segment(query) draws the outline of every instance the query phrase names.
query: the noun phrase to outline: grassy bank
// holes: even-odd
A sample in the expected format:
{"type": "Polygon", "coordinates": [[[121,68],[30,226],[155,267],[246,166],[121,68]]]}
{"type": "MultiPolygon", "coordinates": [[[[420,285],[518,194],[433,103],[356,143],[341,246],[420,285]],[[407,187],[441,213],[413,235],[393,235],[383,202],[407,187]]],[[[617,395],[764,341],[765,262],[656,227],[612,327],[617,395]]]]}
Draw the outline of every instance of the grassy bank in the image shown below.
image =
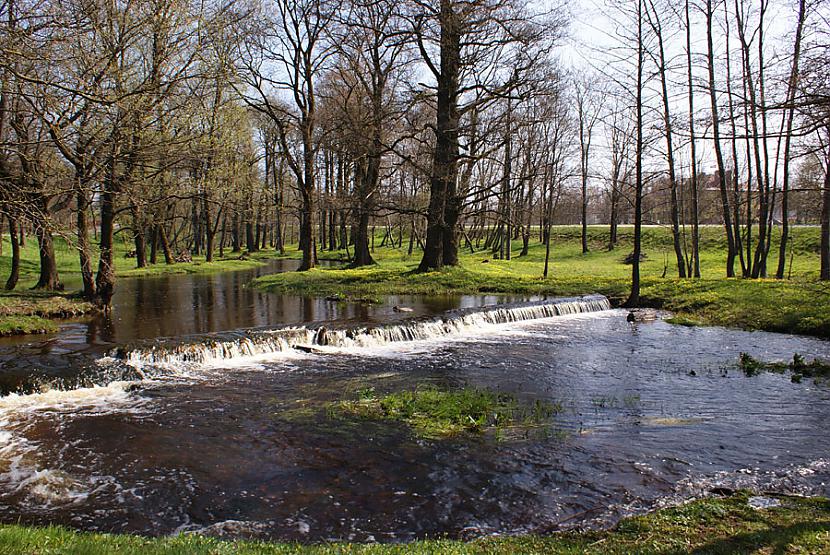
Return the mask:
{"type": "Polygon", "coordinates": [[[241,257],[237,254],[232,257],[220,258],[215,256],[213,261],[206,262],[204,256],[195,257],[192,262],[168,265],[163,263],[141,268],[119,269],[116,277],[125,278],[144,277],[183,274],[199,274],[243,270],[251,269],[262,265],[261,257],[241,257]]]}
{"type": "MultiPolygon", "coordinates": [[[[408,257],[405,249],[375,248],[376,266],[356,269],[316,269],[309,272],[270,275],[256,280],[255,286],[270,291],[319,296],[337,295],[344,298],[375,299],[388,294],[421,294],[430,295],[496,293],[567,295],[599,292],[618,302],[624,300],[630,288],[630,267],[623,260],[631,250],[631,228],[620,228],[620,245],[613,251],[607,251],[607,231],[605,227],[590,227],[590,252],[582,255],[578,227],[560,227],[554,231],[549,278],[542,278],[544,246],[533,242],[527,256],[518,256],[521,244],[514,241],[512,260],[494,260],[491,252],[463,250],[458,267],[420,274],[414,272],[420,258],[420,251],[408,257]]],[[[795,228],[790,280],[750,280],[725,278],[725,248],[720,227],[703,228],[701,247],[702,280],[680,280],[676,278],[669,229],[646,228],[643,243],[646,256],[641,268],[643,303],[675,311],[679,322],[691,324],[710,324],[830,337],[830,284],[818,282],[818,230],[814,228],[795,228]]],[[[775,264],[778,259],[771,257],[770,264],[775,264]]]]}
{"type": "Polygon", "coordinates": [[[50,292],[26,291],[22,292],[4,292],[0,297],[0,336],[26,334],[49,333],[56,331],[57,326],[53,320],[57,318],[65,318],[83,315],[93,310],[93,306],[79,298],[69,295],[57,294],[50,292]]]}
{"type": "Polygon", "coordinates": [[[666,554],[830,553],[830,502],[825,499],[780,497],[780,506],[766,509],[755,509],[749,506],[749,494],[739,493],[731,497],[700,500],[675,508],[661,510],[648,515],[622,520],[613,530],[592,532],[567,532],[544,536],[490,537],[468,542],[440,539],[393,545],[368,545],[340,543],[308,545],[282,543],[230,542],[192,535],[153,539],[127,535],[81,533],[58,527],[0,526],[0,554],[182,554],[396,554],[458,554],[477,553],[500,554],[666,554]]]}

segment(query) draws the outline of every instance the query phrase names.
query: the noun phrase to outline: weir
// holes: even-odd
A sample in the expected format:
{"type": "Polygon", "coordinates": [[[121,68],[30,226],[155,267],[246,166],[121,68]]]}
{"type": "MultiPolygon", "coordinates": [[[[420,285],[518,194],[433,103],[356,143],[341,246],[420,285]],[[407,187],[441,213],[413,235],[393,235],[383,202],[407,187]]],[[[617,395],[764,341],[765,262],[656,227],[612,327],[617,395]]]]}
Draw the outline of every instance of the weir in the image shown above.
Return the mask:
{"type": "Polygon", "coordinates": [[[63,375],[44,373],[35,368],[26,375],[12,375],[0,380],[0,399],[10,394],[23,395],[54,391],[69,391],[107,386],[114,382],[138,382],[144,380],[188,378],[194,367],[219,365],[233,361],[284,353],[288,355],[306,352],[321,352],[331,348],[352,349],[380,347],[397,343],[446,338],[509,323],[606,310],[611,308],[609,300],[600,294],[577,297],[507,304],[448,311],[438,316],[412,319],[389,325],[346,327],[342,324],[321,323],[316,325],[284,327],[276,329],[248,329],[184,338],[167,338],[150,343],[116,348],[107,356],[75,364],[63,375]]]}
{"type": "Polygon", "coordinates": [[[450,311],[440,316],[413,320],[402,323],[372,327],[336,328],[324,326],[290,327],[272,330],[250,330],[170,345],[164,344],[120,350],[112,354],[132,367],[143,368],[149,365],[214,364],[227,360],[294,351],[310,351],[317,347],[357,348],[378,347],[395,343],[443,338],[470,332],[483,327],[569,315],[609,310],[611,306],[608,299],[601,295],[588,295],[579,297],[550,299],[541,301],[450,311]]]}

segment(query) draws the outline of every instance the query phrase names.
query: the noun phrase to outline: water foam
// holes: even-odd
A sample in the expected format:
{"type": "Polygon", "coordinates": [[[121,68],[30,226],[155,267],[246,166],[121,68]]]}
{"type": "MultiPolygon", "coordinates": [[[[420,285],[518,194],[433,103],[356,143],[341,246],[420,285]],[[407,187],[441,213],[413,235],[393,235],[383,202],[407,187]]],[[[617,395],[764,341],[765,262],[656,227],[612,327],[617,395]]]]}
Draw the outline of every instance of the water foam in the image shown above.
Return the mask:
{"type": "Polygon", "coordinates": [[[420,341],[441,340],[457,336],[473,334],[507,324],[531,321],[562,316],[591,313],[611,309],[610,302],[600,294],[581,297],[549,300],[517,305],[494,306],[478,309],[451,311],[440,317],[413,320],[398,324],[341,329],[318,327],[291,327],[265,331],[253,331],[217,338],[173,345],[160,345],[123,351],[117,355],[127,364],[137,368],[196,365],[214,365],[240,359],[250,359],[266,355],[293,354],[300,352],[324,352],[328,349],[345,350],[374,348],[420,341]]]}
{"type": "Polygon", "coordinates": [[[141,412],[145,401],[130,392],[135,384],[198,379],[202,374],[193,367],[216,365],[224,367],[279,354],[287,358],[304,357],[308,351],[367,349],[425,341],[441,340],[488,331],[510,323],[525,322],[566,315],[583,314],[610,309],[608,298],[597,295],[583,297],[454,311],[435,318],[419,319],[392,325],[343,329],[331,329],[324,327],[290,327],[273,330],[238,332],[194,341],[127,350],[123,349],[97,360],[88,377],[73,386],[61,382],[41,384],[44,390],[27,393],[13,393],[0,397],[0,490],[6,495],[20,497],[40,507],[64,506],[83,501],[94,491],[102,477],[75,477],[42,460],[39,443],[32,432],[38,421],[46,414],[50,419],[100,415],[117,411],[141,412]]]}
{"type": "Polygon", "coordinates": [[[0,398],[0,489],[5,495],[22,497],[22,503],[42,507],[63,506],[83,501],[93,489],[97,478],[79,479],[57,468],[51,468],[41,460],[38,442],[26,436],[36,424],[39,416],[46,414],[51,418],[73,415],[98,415],[127,410],[132,411],[141,411],[142,404],[134,399],[129,392],[132,382],[117,381],[104,386],[66,390],[53,390],[32,394],[11,394],[0,398]]]}

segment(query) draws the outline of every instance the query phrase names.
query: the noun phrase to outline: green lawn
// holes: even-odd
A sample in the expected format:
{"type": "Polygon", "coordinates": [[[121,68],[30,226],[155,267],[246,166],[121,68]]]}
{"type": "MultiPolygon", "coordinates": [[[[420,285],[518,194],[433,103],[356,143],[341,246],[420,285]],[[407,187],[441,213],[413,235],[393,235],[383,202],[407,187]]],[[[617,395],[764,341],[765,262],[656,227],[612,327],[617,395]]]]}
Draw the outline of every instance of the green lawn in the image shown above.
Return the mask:
{"type": "Polygon", "coordinates": [[[644,516],[625,519],[610,531],[566,532],[544,536],[488,537],[468,542],[439,539],[400,544],[355,544],[341,543],[303,544],[222,541],[197,535],[183,535],[161,538],[146,538],[137,536],[84,533],[57,527],[0,526],[0,554],[76,554],[80,555],[115,554],[289,554],[448,554],[612,554],[772,554],[796,553],[815,554],[830,552],[830,502],[822,498],[780,497],[781,507],[757,510],[748,505],[749,494],[741,492],[731,497],[703,499],[675,508],[661,510],[644,516]]]}
{"type": "MultiPolygon", "coordinates": [[[[116,272],[118,277],[137,277],[169,274],[202,273],[253,268],[261,264],[259,259],[273,255],[273,251],[262,251],[254,256],[241,259],[239,253],[231,253],[229,249],[225,253],[226,257],[221,259],[216,255],[213,262],[206,264],[204,256],[193,257],[193,262],[168,265],[164,263],[163,257],[159,252],[159,263],[145,268],[136,268],[136,258],[127,258],[125,254],[134,249],[132,243],[126,243],[118,238],[115,243],[115,254],[116,272]]],[[[60,277],[68,292],[82,288],[78,254],[73,245],[61,237],[55,237],[56,260],[60,277]]],[[[20,279],[16,289],[22,291],[30,288],[38,281],[39,263],[36,237],[27,237],[25,246],[21,253],[20,279]]],[[[10,271],[11,263],[11,249],[8,234],[3,234],[2,256],[0,256],[0,280],[4,283],[10,271]]],[[[93,267],[97,271],[97,253],[93,267]]]]}
{"type": "MultiPolygon", "coordinates": [[[[460,266],[429,273],[413,273],[420,259],[420,251],[408,257],[405,249],[377,248],[374,253],[377,265],[356,269],[317,269],[302,273],[275,274],[258,279],[254,285],[264,290],[322,296],[335,295],[351,299],[375,300],[386,294],[424,294],[428,295],[492,293],[571,295],[595,292],[603,293],[617,303],[625,299],[630,289],[631,267],[622,261],[631,251],[633,231],[631,227],[620,227],[620,243],[614,251],[607,251],[608,228],[596,226],[589,227],[590,253],[582,255],[578,226],[555,227],[552,243],[551,268],[547,279],[542,278],[544,246],[534,240],[527,257],[519,257],[520,242],[513,242],[513,260],[494,260],[491,252],[463,250],[460,266]]],[[[819,282],[818,228],[794,228],[792,275],[788,280],[725,279],[725,250],[722,228],[712,226],[702,228],[701,247],[702,280],[681,280],[676,277],[670,231],[664,228],[645,228],[643,242],[646,258],[641,266],[643,304],[678,312],[677,321],[690,324],[711,324],[830,337],[830,283],[819,282]]],[[[771,256],[772,274],[777,263],[777,256],[771,256]]]]}

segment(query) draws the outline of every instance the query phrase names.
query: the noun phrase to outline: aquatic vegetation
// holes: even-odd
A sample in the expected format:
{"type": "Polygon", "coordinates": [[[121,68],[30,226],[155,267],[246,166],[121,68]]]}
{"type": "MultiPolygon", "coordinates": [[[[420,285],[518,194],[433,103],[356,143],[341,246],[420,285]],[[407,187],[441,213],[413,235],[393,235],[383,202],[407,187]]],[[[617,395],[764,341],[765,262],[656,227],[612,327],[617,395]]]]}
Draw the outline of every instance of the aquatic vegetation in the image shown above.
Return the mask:
{"type": "Polygon", "coordinates": [[[434,387],[421,387],[413,390],[401,391],[378,395],[373,387],[357,391],[357,398],[344,400],[329,405],[328,412],[333,417],[344,415],[373,420],[388,420],[406,423],[421,437],[436,439],[451,437],[466,433],[479,434],[489,430],[501,432],[501,438],[507,428],[529,429],[546,424],[552,416],[562,411],[561,405],[538,400],[531,403],[521,402],[513,395],[470,387],[453,390],[445,390],[434,387]]]}
{"type": "Polygon", "coordinates": [[[641,396],[638,394],[631,394],[623,397],[623,402],[624,406],[628,408],[632,408],[636,407],[640,404],[641,400],[641,396]]]}
{"type": "Polygon", "coordinates": [[[797,353],[794,354],[791,362],[768,362],[760,361],[754,358],[747,353],[741,353],[739,359],[739,368],[748,376],[755,376],[765,371],[779,373],[784,373],[788,371],[792,373],[792,380],[797,383],[804,377],[811,378],[825,378],[830,377],[830,362],[817,359],[808,362],[803,356],[797,353]]]}
{"type": "Polygon", "coordinates": [[[92,305],[73,295],[52,292],[30,291],[23,292],[5,292],[0,295],[0,336],[26,334],[51,333],[57,331],[58,326],[49,318],[66,318],[80,316],[95,310],[92,305]]]}
{"type": "Polygon", "coordinates": [[[591,404],[596,408],[614,408],[618,406],[618,401],[616,397],[610,396],[599,396],[591,399],[591,404]]]}
{"type": "Polygon", "coordinates": [[[37,316],[19,316],[10,316],[0,317],[0,336],[28,334],[38,334],[51,333],[57,331],[57,325],[53,322],[47,319],[37,316]]]}

